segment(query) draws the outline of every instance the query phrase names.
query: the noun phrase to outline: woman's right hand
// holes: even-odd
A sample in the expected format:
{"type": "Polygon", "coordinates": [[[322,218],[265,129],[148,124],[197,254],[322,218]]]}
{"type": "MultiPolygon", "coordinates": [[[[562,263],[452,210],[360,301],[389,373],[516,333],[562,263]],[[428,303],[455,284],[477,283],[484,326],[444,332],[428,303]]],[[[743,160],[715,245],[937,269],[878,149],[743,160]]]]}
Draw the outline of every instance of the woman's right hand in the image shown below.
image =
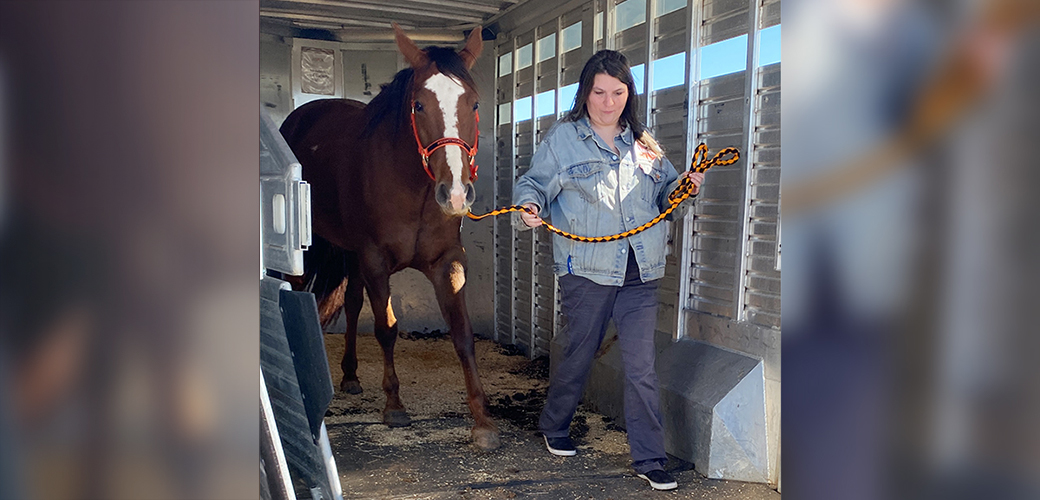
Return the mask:
{"type": "Polygon", "coordinates": [[[532,211],[534,215],[526,211],[520,212],[521,220],[529,227],[539,227],[542,223],[542,219],[537,215],[539,212],[539,207],[532,203],[528,203],[522,206],[529,208],[532,211]]]}

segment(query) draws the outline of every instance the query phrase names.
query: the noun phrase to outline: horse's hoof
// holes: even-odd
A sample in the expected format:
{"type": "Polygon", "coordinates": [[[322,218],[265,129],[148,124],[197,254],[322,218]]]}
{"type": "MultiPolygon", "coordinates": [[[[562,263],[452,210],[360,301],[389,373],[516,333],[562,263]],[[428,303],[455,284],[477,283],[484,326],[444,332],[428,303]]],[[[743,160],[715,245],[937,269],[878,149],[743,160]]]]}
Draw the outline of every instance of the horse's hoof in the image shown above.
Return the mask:
{"type": "Polygon", "coordinates": [[[485,428],[474,427],[471,431],[471,436],[474,444],[483,451],[489,451],[498,448],[501,444],[500,436],[497,430],[485,428]]]}
{"type": "Polygon", "coordinates": [[[343,379],[340,386],[341,391],[346,392],[353,395],[360,394],[364,391],[363,390],[358,380],[349,380],[343,379]]]}
{"type": "Polygon", "coordinates": [[[392,410],[384,411],[383,416],[384,423],[389,427],[403,427],[411,425],[411,420],[406,411],[402,409],[403,410],[392,410]]]}

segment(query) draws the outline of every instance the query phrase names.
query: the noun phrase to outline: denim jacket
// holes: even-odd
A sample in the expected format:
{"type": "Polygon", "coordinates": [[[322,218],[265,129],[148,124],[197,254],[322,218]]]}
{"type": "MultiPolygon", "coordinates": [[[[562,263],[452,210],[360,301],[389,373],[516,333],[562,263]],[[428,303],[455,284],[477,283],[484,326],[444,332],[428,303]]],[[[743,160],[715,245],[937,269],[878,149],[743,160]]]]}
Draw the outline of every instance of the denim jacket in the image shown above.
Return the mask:
{"type": "MultiPolygon", "coordinates": [[[[679,184],[677,171],[666,158],[657,156],[635,141],[631,129],[626,126],[613,142],[621,154],[615,154],[592,129],[587,117],[576,121],[561,121],[556,123],[538,146],[529,170],[515,182],[512,202],[518,205],[533,203],[539,207],[539,215],[563,231],[585,236],[606,236],[633,229],[651,220],[668,207],[667,195],[679,184]]],[[[572,274],[582,276],[602,285],[621,286],[624,280],[629,251],[634,251],[643,283],[664,276],[667,235],[666,224],[661,223],[641,233],[614,242],[584,243],[553,235],[554,271],[557,275],[572,274]]],[[[529,229],[520,219],[518,214],[514,214],[513,225],[520,229],[529,229]]],[[[685,207],[680,206],[669,217],[681,217],[685,207]]]]}

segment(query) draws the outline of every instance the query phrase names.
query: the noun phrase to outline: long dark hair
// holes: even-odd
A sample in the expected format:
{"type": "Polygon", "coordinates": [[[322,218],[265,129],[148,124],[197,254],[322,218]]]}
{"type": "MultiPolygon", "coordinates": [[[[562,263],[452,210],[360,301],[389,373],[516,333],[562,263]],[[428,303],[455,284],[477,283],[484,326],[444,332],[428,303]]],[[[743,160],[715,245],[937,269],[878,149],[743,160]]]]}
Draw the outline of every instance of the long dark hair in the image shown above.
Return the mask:
{"type": "Polygon", "coordinates": [[[601,50],[592,56],[585,65],[581,73],[574,105],[568,114],[563,119],[567,121],[575,121],[588,116],[587,104],[594,82],[595,76],[599,74],[606,74],[619,80],[628,87],[628,99],[619,119],[619,123],[630,126],[634,137],[639,138],[646,128],[639,118],[637,109],[638,97],[629,65],[626,57],[619,52],[611,50],[601,50]]]}
{"type": "Polygon", "coordinates": [[[664,155],[663,149],[650,134],[647,128],[639,118],[637,110],[638,97],[629,65],[626,57],[619,52],[611,50],[601,50],[592,56],[584,67],[580,76],[575,102],[570,112],[564,117],[562,121],[575,121],[588,116],[587,106],[588,98],[594,83],[595,76],[599,74],[606,74],[615,78],[625,84],[628,90],[628,97],[624,108],[619,118],[619,123],[627,125],[631,130],[635,139],[660,156],[664,155]]]}

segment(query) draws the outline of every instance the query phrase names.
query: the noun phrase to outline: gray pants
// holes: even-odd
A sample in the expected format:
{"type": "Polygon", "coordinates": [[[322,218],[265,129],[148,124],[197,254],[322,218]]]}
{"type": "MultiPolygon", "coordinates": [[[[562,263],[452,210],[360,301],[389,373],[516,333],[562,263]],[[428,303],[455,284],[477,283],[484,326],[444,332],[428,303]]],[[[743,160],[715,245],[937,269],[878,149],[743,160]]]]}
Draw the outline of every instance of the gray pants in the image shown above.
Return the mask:
{"type": "Polygon", "coordinates": [[[609,319],[614,318],[625,373],[624,392],[624,409],[628,438],[635,471],[641,474],[662,468],[667,459],[664,444],[664,435],[659,401],[658,380],[654,367],[655,354],[654,333],[656,325],[658,280],[642,283],[634,259],[629,258],[624,286],[606,286],[570,273],[559,278],[562,297],[563,329],[565,350],[551,379],[545,406],[539,420],[539,429],[548,437],[568,437],[570,424],[583,393],[593,358],[603,339],[609,319]]]}

